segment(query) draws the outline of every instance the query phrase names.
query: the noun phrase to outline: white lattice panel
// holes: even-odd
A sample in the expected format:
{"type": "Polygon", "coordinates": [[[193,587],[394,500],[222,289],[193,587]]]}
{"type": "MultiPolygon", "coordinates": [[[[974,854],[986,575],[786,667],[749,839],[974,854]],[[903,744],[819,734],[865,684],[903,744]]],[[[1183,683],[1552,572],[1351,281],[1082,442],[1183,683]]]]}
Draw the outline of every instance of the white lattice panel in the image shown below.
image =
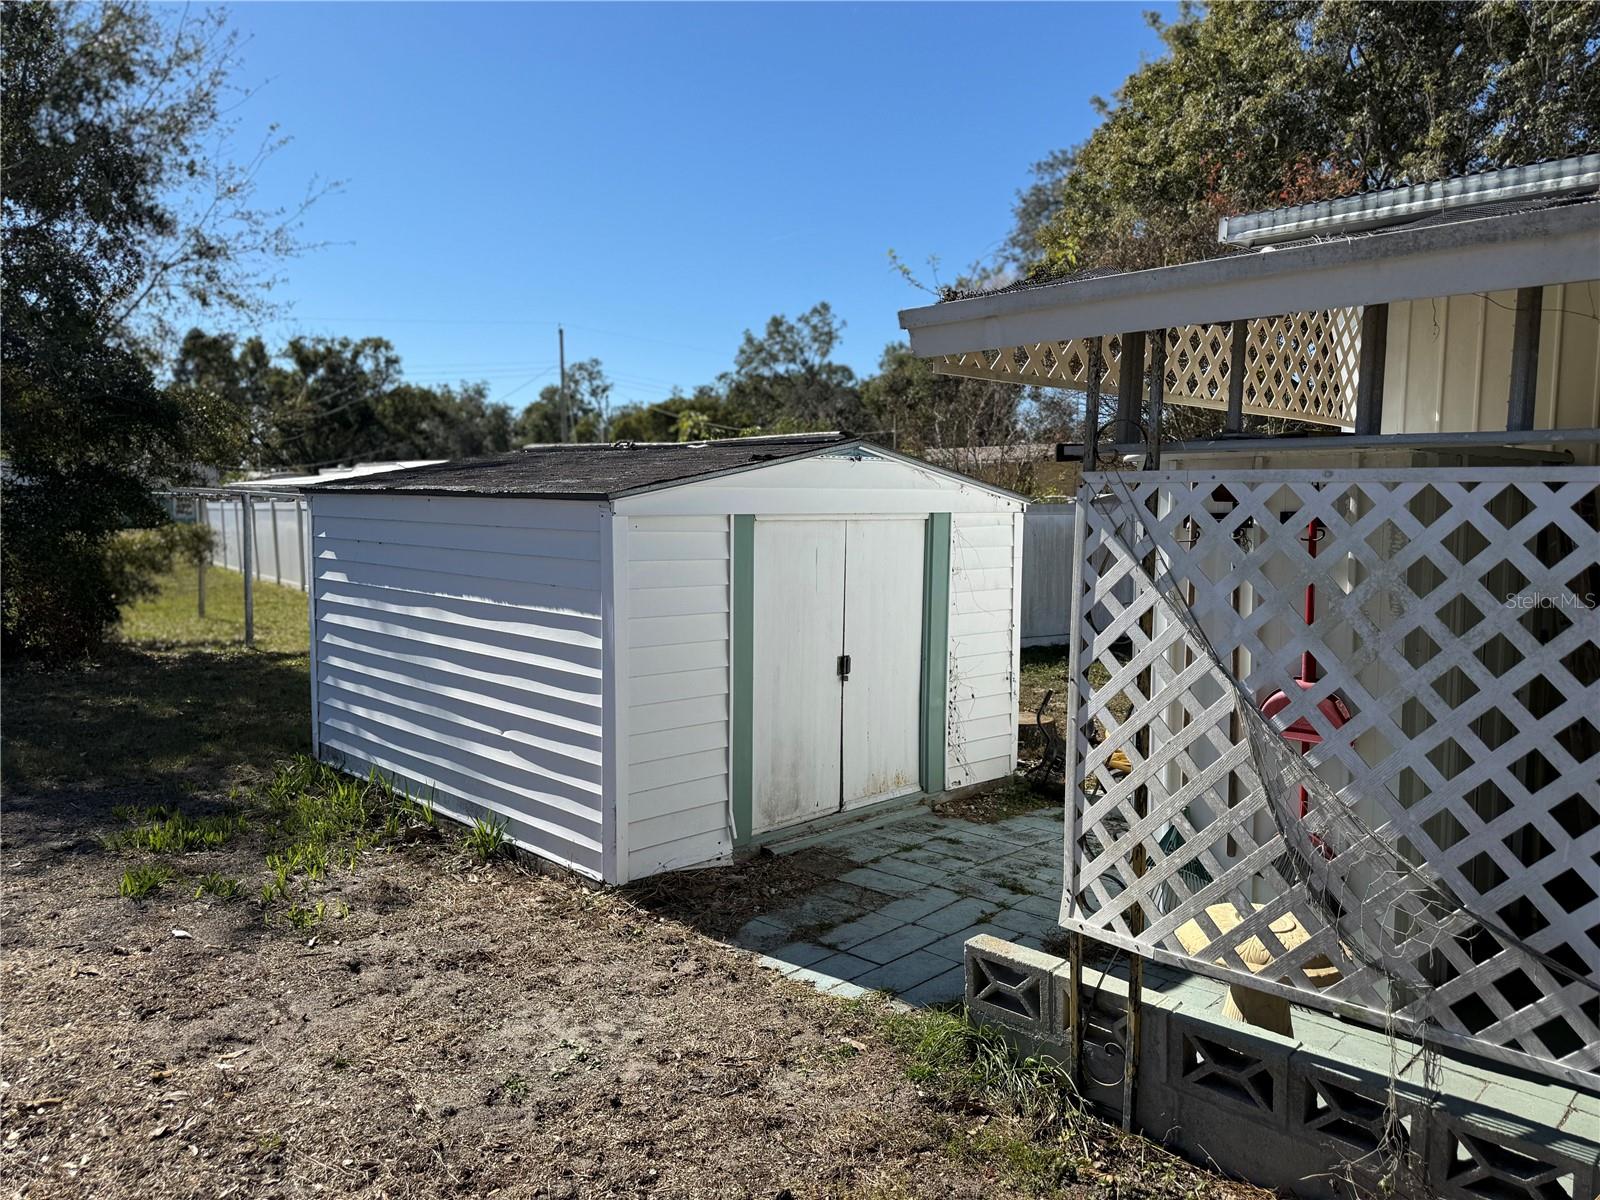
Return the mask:
{"type": "Polygon", "coordinates": [[[1071,753],[1064,923],[1112,943],[1346,1013],[1394,1013],[1404,1027],[1593,1084],[1600,1058],[1600,744],[1600,483],[1590,468],[1515,468],[1087,474],[1082,524],[1073,667],[1078,730],[1071,753]],[[1278,735],[1295,727],[1320,739],[1298,761],[1278,735]],[[1315,777],[1303,816],[1293,776],[1303,762],[1315,777]],[[1290,698],[1269,726],[1257,714],[1277,691],[1290,698]],[[1228,904],[1241,923],[1225,930],[1214,906],[1228,904]],[[1128,754],[1132,773],[1112,771],[1113,752],[1128,754]],[[1304,620],[1307,585],[1315,585],[1312,626],[1304,620]]]}
{"type": "MultiPolygon", "coordinates": [[[[1250,416],[1287,418],[1353,429],[1360,326],[1359,309],[1341,309],[1251,320],[1247,326],[1243,411],[1250,416]]],[[[933,361],[937,373],[1004,382],[1083,389],[1089,380],[1089,339],[1075,339],[937,357],[933,361]]],[[[1230,325],[1224,323],[1183,326],[1167,330],[1166,402],[1225,410],[1232,362],[1230,325]]],[[[1121,347],[1116,337],[1103,338],[1101,395],[1116,396],[1121,347]]]]}

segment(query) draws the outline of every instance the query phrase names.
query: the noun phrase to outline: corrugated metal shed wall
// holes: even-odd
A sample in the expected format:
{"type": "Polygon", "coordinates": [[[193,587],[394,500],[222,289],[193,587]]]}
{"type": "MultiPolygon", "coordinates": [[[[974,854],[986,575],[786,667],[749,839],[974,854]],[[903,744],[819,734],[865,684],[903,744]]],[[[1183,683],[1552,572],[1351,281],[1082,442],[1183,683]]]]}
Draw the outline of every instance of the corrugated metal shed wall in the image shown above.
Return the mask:
{"type": "Polygon", "coordinates": [[[627,631],[627,864],[629,878],[717,860],[732,851],[728,822],[729,786],[730,519],[725,516],[624,517],[627,541],[626,613],[627,631]]]}
{"type": "Polygon", "coordinates": [[[321,755],[361,770],[372,764],[434,799],[440,810],[458,818],[497,814],[517,841],[593,877],[602,876],[602,505],[590,502],[317,494],[312,497],[314,716],[321,755]]]}

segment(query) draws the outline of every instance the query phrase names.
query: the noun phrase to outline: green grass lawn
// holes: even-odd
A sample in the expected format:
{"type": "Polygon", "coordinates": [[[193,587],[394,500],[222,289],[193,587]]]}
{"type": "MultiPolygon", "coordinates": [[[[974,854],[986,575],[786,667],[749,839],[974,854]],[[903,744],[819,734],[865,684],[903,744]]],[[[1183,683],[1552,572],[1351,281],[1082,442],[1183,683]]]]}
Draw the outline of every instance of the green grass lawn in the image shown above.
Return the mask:
{"type": "Polygon", "coordinates": [[[236,572],[211,567],[207,580],[207,616],[199,617],[196,602],[198,571],[186,567],[164,580],[158,595],[129,606],[118,634],[92,663],[67,669],[7,668],[3,690],[3,777],[7,787],[33,791],[72,785],[146,785],[179,789],[224,787],[310,746],[307,597],[298,590],[260,582],[255,587],[255,647],[243,646],[243,578],[236,572]]]}
{"type": "MultiPolygon", "coordinates": [[[[118,640],[127,645],[159,649],[198,647],[223,651],[243,644],[244,577],[238,572],[214,566],[207,568],[205,617],[198,616],[198,570],[188,567],[163,578],[159,594],[125,608],[118,640]]],[[[254,587],[254,628],[256,649],[272,653],[305,653],[309,642],[307,598],[300,590],[260,581],[254,587]]]]}

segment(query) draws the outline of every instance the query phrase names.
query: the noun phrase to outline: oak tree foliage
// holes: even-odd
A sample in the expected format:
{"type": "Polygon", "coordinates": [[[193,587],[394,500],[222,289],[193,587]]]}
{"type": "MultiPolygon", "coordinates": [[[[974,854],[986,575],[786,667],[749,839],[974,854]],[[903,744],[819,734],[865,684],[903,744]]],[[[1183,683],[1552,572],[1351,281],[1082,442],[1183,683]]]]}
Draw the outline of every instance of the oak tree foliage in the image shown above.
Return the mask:
{"type": "Polygon", "coordinates": [[[198,463],[234,461],[242,431],[238,413],[218,394],[164,382],[157,369],[177,312],[195,307],[255,315],[270,311],[273,263],[301,248],[297,211],[263,210],[253,203],[253,172],[278,143],[272,138],[240,163],[216,152],[229,136],[235,44],[220,16],[112,0],[92,6],[32,2],[7,3],[0,14],[0,208],[3,212],[0,384],[6,400],[0,447],[4,459],[3,630],[5,650],[61,658],[86,654],[102,641],[128,591],[128,576],[107,555],[115,531],[162,520],[152,486],[187,481],[198,463]]]}
{"type": "Polygon", "coordinates": [[[1150,15],[1167,51],[1129,76],[1110,100],[1096,100],[1103,120],[1083,143],[1049,154],[1034,167],[1034,182],[1019,195],[1005,257],[1010,264],[1045,276],[1098,267],[1144,268],[1217,255],[1216,224],[1219,216],[1596,150],[1600,145],[1600,4],[1592,0],[1438,0],[1432,3],[1391,3],[1374,0],[1238,0],[1209,6],[1185,3],[1172,24],[1150,15]]]}

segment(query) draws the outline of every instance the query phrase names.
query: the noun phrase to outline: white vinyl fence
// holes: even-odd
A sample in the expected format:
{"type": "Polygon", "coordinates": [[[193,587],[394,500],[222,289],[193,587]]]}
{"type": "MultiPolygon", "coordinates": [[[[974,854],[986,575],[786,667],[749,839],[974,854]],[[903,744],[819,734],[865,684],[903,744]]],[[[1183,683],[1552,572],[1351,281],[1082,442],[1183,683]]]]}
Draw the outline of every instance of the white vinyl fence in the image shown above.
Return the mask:
{"type": "MultiPolygon", "coordinates": [[[[1075,502],[1033,505],[1026,513],[1024,528],[1022,639],[1023,646],[1066,645],[1069,640],[1069,588],[1075,502]]],[[[253,578],[305,590],[304,569],[308,547],[309,524],[303,499],[294,496],[272,497],[254,493],[249,506],[254,515],[253,578]]],[[[242,570],[244,500],[207,498],[204,502],[204,520],[214,532],[212,565],[242,570]]]]}
{"type": "Polygon", "coordinates": [[[1076,503],[1070,500],[1060,503],[1031,505],[1025,513],[1022,580],[1021,639],[1023,646],[1066,645],[1069,641],[1070,568],[1076,503]]]}
{"type": "MultiPolygon", "coordinates": [[[[306,590],[304,567],[308,545],[309,524],[303,499],[294,496],[272,497],[256,493],[251,498],[247,510],[253,513],[252,574],[254,578],[306,590]]],[[[211,562],[215,565],[235,570],[242,570],[246,505],[243,498],[230,499],[207,498],[203,503],[204,520],[213,531],[214,541],[211,562]]]]}

